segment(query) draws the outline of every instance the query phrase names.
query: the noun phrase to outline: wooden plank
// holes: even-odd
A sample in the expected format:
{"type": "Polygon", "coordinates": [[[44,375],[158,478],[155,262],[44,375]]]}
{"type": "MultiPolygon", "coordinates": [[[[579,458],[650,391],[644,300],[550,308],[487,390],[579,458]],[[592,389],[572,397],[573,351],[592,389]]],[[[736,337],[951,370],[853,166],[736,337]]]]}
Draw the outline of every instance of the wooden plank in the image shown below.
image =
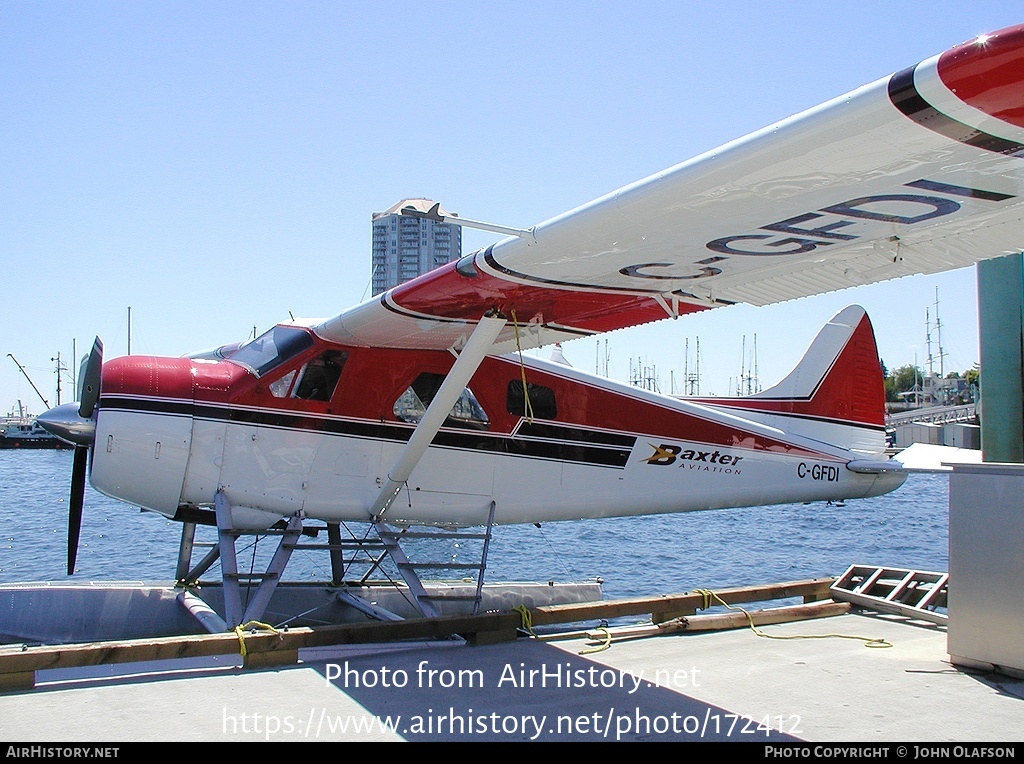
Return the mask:
{"type": "MultiPolygon", "coordinates": [[[[662,623],[609,629],[613,642],[617,639],[642,637],[681,632],[699,632],[749,628],[752,624],[756,626],[785,623],[834,616],[848,613],[851,607],[849,603],[838,603],[831,601],[824,601],[806,605],[797,605],[743,612],[733,611],[722,613],[689,616],[662,623]]],[[[608,637],[604,631],[588,631],[586,637],[598,641],[603,641],[608,637]]]]}
{"type": "Polygon", "coordinates": [[[754,626],[768,625],[835,616],[848,613],[851,607],[849,603],[839,603],[831,601],[824,601],[816,603],[749,611],[749,619],[746,613],[731,611],[727,613],[699,615],[659,625],[664,632],[680,631],[697,632],[750,627],[752,621],[754,626]]]}
{"type": "Polygon", "coordinates": [[[0,692],[10,692],[35,689],[35,672],[29,671],[28,672],[8,673],[0,673],[0,692]]]}
{"type": "MultiPolygon", "coordinates": [[[[533,625],[548,625],[655,613],[694,612],[705,604],[703,594],[686,592],[680,594],[664,595],[656,597],[630,598],[587,603],[576,603],[536,607],[530,611],[533,625]]],[[[827,599],[834,577],[787,582],[777,584],[716,589],[714,593],[728,604],[768,601],[796,597],[827,599]]]]}
{"type": "Polygon", "coordinates": [[[297,664],[299,659],[298,656],[298,650],[280,650],[280,651],[256,653],[248,653],[245,657],[243,663],[243,668],[250,669],[270,668],[280,666],[297,664]]]}
{"type": "MultiPolygon", "coordinates": [[[[470,636],[490,632],[513,636],[522,619],[517,612],[404,620],[399,622],[377,622],[291,629],[277,633],[269,632],[245,633],[244,642],[246,655],[279,652],[285,661],[290,660],[285,654],[302,648],[442,637],[458,634],[470,636]]],[[[154,661],[233,654],[240,654],[242,650],[238,637],[233,632],[224,634],[207,634],[149,639],[114,641],[67,645],[0,648],[0,674],[14,674],[47,669],[102,665],[117,663],[154,661]]],[[[253,658],[252,662],[266,664],[273,656],[267,656],[264,660],[253,658]]]]}

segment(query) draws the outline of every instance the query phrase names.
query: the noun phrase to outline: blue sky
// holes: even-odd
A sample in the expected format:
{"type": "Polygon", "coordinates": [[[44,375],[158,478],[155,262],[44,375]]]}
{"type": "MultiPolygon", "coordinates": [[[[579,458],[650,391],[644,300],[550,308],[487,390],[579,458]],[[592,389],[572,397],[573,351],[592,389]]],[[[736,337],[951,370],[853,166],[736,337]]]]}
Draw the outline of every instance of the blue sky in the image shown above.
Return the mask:
{"type": "MultiPolygon", "coordinates": [[[[380,4],[327,2],[0,2],[0,262],[5,293],[0,303],[0,353],[15,355],[52,403],[56,402],[53,358],[84,354],[98,333],[110,358],[126,353],[130,306],[133,352],[176,355],[240,339],[289,316],[331,316],[367,295],[372,214],[408,196],[429,196],[462,216],[526,228],[598,196],[984,33],[1024,21],[1018,5],[1010,2],[865,2],[854,4],[722,2],[561,2],[380,4]]],[[[978,360],[975,275],[969,268],[756,309],[740,306],[608,335],[609,373],[626,380],[632,363],[656,367],[663,389],[682,380],[684,343],[701,341],[702,392],[726,394],[757,334],[759,377],[765,386],[787,374],[822,323],[852,301],[869,309],[886,365],[926,364],[925,317],[938,295],[946,370],[965,370],[978,360]]],[[[20,399],[37,413],[43,406],[10,358],[0,362],[0,415],[20,399]]],[[[606,346],[585,338],[568,344],[564,353],[574,365],[593,371],[606,346]]],[[[493,234],[466,231],[465,252],[493,242],[493,234]]]]}

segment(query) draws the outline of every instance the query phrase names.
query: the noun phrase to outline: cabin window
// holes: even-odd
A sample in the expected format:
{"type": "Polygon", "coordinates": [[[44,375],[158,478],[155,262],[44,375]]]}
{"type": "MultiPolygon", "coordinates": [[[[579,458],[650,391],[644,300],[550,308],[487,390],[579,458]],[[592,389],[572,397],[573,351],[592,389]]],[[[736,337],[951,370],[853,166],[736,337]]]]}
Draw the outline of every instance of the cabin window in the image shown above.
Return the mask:
{"type": "Polygon", "coordinates": [[[261,377],[313,345],[314,340],[308,332],[302,329],[286,326],[278,326],[242,346],[230,356],[229,361],[243,365],[257,376],[261,377]]]}
{"type": "Polygon", "coordinates": [[[474,255],[473,254],[462,257],[458,260],[456,266],[457,271],[464,276],[472,278],[476,277],[478,273],[474,263],[474,255]]]}
{"type": "MultiPolygon", "coordinates": [[[[410,387],[399,397],[394,406],[393,412],[398,419],[411,423],[418,423],[422,418],[445,378],[442,374],[424,373],[419,375],[410,387]]],[[[470,389],[466,386],[445,421],[443,426],[475,429],[488,429],[490,419],[470,389]]]]}
{"type": "Polygon", "coordinates": [[[305,364],[298,371],[294,369],[268,385],[271,394],[279,398],[287,397],[306,400],[329,401],[332,397],[348,355],[347,351],[328,350],[305,364]]]}
{"type": "Polygon", "coordinates": [[[296,375],[296,370],[292,370],[279,379],[269,384],[269,390],[274,397],[283,398],[287,396],[296,375]]]}
{"type": "Polygon", "coordinates": [[[526,395],[524,395],[523,382],[517,378],[509,381],[507,388],[506,401],[506,410],[512,415],[552,420],[557,419],[557,408],[554,391],[549,387],[527,382],[526,387],[526,395]],[[529,407],[527,407],[527,398],[529,402],[529,407]]]}
{"type": "Polygon", "coordinates": [[[347,351],[328,350],[303,366],[299,373],[298,380],[292,392],[292,397],[306,400],[329,401],[333,395],[348,355],[347,351]]]}

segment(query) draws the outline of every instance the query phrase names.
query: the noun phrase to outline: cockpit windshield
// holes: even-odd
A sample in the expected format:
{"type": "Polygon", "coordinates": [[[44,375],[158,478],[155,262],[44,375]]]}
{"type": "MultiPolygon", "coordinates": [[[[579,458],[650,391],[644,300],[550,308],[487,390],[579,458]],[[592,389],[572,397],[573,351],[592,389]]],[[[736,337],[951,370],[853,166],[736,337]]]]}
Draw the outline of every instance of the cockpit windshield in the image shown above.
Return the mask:
{"type": "Polygon", "coordinates": [[[308,332],[302,329],[279,325],[244,345],[232,354],[227,360],[241,364],[260,377],[313,345],[314,340],[308,332]]]}

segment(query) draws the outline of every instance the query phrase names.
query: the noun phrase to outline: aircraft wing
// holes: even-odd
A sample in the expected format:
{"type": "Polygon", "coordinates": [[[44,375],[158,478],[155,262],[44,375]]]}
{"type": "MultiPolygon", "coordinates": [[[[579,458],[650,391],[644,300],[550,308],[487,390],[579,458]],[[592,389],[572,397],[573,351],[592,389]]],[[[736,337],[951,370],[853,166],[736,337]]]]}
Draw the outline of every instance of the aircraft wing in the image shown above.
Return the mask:
{"type": "Polygon", "coordinates": [[[343,343],[408,348],[446,348],[459,343],[487,311],[498,311],[511,320],[494,345],[494,353],[541,345],[737,302],[762,305],[913,274],[938,272],[1021,251],[1024,246],[1024,28],[1023,24],[972,40],[916,65],[602,197],[398,287],[320,324],[317,332],[343,343]]]}

